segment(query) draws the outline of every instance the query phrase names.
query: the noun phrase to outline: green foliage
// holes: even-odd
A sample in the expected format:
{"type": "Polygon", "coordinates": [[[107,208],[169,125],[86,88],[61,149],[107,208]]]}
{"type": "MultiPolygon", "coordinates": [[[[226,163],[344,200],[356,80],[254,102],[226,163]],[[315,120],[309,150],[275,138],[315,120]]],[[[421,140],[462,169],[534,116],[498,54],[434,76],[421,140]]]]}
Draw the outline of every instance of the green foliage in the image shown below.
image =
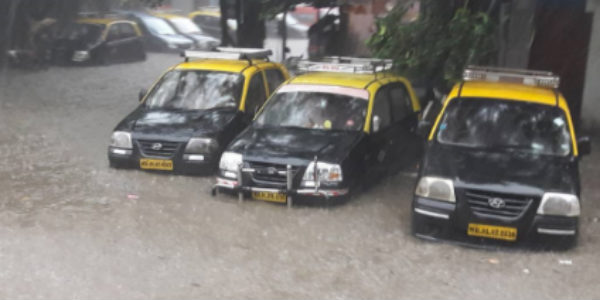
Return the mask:
{"type": "Polygon", "coordinates": [[[407,9],[399,4],[385,17],[376,21],[379,29],[367,42],[376,57],[393,58],[398,72],[415,80],[424,81],[432,87],[446,89],[461,79],[462,71],[467,64],[489,64],[494,61],[496,52],[495,24],[485,12],[471,10],[467,5],[454,7],[452,1],[424,0],[422,4],[421,14],[416,21],[408,23],[402,21],[407,9]]]}

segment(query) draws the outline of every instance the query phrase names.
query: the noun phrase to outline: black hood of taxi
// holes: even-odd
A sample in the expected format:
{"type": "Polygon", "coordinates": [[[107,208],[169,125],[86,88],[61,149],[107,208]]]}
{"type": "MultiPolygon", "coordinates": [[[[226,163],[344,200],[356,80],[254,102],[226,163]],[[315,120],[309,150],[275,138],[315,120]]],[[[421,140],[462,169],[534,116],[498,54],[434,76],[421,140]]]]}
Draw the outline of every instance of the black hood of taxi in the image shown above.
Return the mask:
{"type": "Polygon", "coordinates": [[[238,111],[233,108],[225,108],[206,110],[182,110],[160,109],[148,109],[141,107],[133,112],[120,123],[116,130],[124,130],[133,132],[134,136],[160,137],[181,138],[188,138],[194,136],[211,136],[215,135],[224,129],[233,119],[238,111]]]}
{"type": "Polygon", "coordinates": [[[251,126],[236,138],[229,147],[228,151],[231,151],[243,154],[245,159],[252,160],[277,162],[304,161],[313,160],[316,155],[320,161],[325,161],[335,163],[339,163],[344,159],[359,140],[363,133],[358,131],[334,131],[287,127],[265,127],[251,126]]]}
{"type": "Polygon", "coordinates": [[[536,194],[540,195],[545,191],[549,191],[579,194],[579,184],[577,163],[575,159],[566,157],[556,157],[516,151],[494,151],[471,149],[463,147],[448,146],[436,144],[429,148],[423,164],[422,176],[434,176],[452,179],[456,187],[473,188],[511,193],[536,194]]]}

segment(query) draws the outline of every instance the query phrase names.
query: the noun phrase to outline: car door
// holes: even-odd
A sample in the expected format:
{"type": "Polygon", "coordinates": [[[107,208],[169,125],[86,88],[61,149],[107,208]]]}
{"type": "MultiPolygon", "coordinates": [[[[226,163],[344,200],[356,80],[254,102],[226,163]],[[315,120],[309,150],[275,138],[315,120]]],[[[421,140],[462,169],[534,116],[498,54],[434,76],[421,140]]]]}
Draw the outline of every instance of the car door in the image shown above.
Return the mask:
{"type": "Polygon", "coordinates": [[[395,139],[395,129],[392,125],[391,105],[388,86],[381,86],[375,94],[371,118],[368,122],[371,122],[370,131],[367,148],[367,174],[366,179],[373,180],[380,178],[388,173],[390,163],[392,162],[393,150],[395,139]]]}
{"type": "Polygon", "coordinates": [[[267,79],[267,83],[269,92],[269,96],[272,95],[275,90],[285,81],[285,77],[281,70],[277,68],[272,68],[264,70],[267,79]]]}
{"type": "Polygon", "coordinates": [[[123,57],[123,58],[132,59],[138,58],[141,54],[142,48],[141,50],[141,45],[136,31],[133,25],[129,23],[121,23],[117,25],[120,27],[120,41],[123,57]]]}
{"type": "Polygon", "coordinates": [[[120,28],[118,23],[114,23],[109,26],[107,30],[106,43],[106,56],[110,61],[114,61],[118,60],[122,56],[122,52],[120,40],[120,28]]]}
{"type": "Polygon", "coordinates": [[[252,117],[257,113],[266,100],[268,94],[267,87],[265,83],[264,74],[262,71],[258,71],[253,74],[249,82],[248,89],[246,96],[245,103],[245,110],[246,114],[252,117]]]}
{"type": "Polygon", "coordinates": [[[392,118],[392,127],[394,132],[393,155],[393,166],[395,171],[409,167],[417,163],[417,158],[421,143],[420,142],[416,131],[418,123],[418,113],[414,111],[409,93],[405,85],[400,82],[389,84],[389,90],[391,104],[392,118]]]}

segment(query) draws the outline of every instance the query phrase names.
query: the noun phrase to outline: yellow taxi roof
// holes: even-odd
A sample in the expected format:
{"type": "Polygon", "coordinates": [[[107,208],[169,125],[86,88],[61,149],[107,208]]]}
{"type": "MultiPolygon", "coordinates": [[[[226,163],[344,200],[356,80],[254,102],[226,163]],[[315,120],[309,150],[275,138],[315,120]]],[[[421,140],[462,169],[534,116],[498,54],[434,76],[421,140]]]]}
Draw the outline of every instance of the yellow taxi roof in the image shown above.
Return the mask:
{"type": "Polygon", "coordinates": [[[220,17],[221,15],[221,13],[219,11],[215,10],[202,10],[198,11],[195,11],[189,14],[190,17],[193,17],[199,15],[216,17],[220,17]]]}
{"type": "MultiPolygon", "coordinates": [[[[375,74],[354,74],[350,73],[328,72],[312,72],[310,73],[302,74],[291,80],[289,83],[296,84],[310,84],[331,85],[363,89],[366,89],[368,85],[377,79],[375,74]]],[[[378,78],[380,79],[384,78],[384,74],[378,74],[378,78]]]]}
{"type": "Polygon", "coordinates": [[[85,23],[94,24],[107,25],[113,22],[120,21],[127,21],[113,18],[82,18],[77,20],[78,23],[85,23]]]}
{"type": "MultiPolygon", "coordinates": [[[[228,72],[239,73],[241,72],[249,66],[248,60],[236,60],[214,59],[202,59],[200,60],[193,60],[179,64],[180,65],[175,66],[175,69],[186,70],[208,70],[228,72]]],[[[267,63],[259,60],[253,60],[253,63],[256,64],[267,63]]]]}
{"type": "MultiPolygon", "coordinates": [[[[466,81],[463,86],[460,95],[462,97],[491,98],[503,99],[536,103],[550,105],[557,105],[557,95],[553,89],[544,87],[532,86],[516,83],[495,82],[481,81],[466,81]]],[[[460,83],[454,87],[449,96],[449,99],[457,96],[460,88],[460,83]]],[[[562,96],[558,95],[560,105],[562,101],[565,101],[562,96]]]]}

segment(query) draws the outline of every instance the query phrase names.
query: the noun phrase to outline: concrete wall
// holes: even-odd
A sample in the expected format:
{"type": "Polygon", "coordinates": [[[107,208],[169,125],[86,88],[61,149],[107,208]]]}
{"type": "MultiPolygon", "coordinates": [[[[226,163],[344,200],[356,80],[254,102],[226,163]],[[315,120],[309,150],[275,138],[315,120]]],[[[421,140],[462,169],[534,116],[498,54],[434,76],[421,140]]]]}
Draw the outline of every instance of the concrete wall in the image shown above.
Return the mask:
{"type": "Polygon", "coordinates": [[[588,60],[586,70],[586,76],[583,101],[582,114],[582,119],[584,128],[593,129],[600,129],[600,0],[588,0],[587,7],[588,12],[594,13],[594,18],[592,26],[592,30],[588,54],[588,60]]]}

